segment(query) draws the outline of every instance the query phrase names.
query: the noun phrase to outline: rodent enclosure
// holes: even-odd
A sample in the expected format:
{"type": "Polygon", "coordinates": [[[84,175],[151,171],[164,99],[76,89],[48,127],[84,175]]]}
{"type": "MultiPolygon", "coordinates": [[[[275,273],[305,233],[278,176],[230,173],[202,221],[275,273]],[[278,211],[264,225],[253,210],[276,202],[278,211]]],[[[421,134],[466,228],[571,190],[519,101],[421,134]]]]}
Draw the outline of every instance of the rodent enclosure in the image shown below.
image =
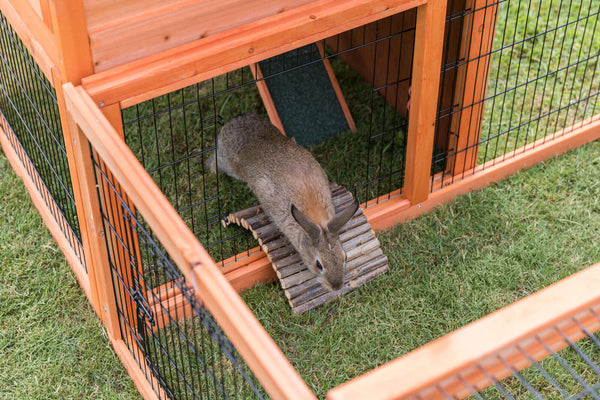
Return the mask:
{"type": "MultiPolygon", "coordinates": [[[[282,10],[276,2],[184,2],[154,3],[145,11],[135,1],[122,3],[121,9],[104,1],[2,1],[2,142],[5,153],[24,178],[35,201],[106,327],[113,345],[142,392],[147,398],[240,397],[311,397],[310,391],[222,276],[238,289],[274,276],[248,235],[223,229],[219,221],[226,213],[253,203],[243,185],[203,172],[219,127],[237,113],[250,110],[271,116],[259,85],[325,61],[329,63],[357,128],[311,148],[334,181],[348,187],[365,203],[368,220],[379,229],[418,214],[463,191],[482,186],[534,162],[600,136],[598,92],[598,1],[579,6],[548,1],[536,9],[518,1],[297,1],[282,10]],[[203,29],[183,23],[204,14],[214,16],[203,29]],[[293,62],[268,68],[284,52],[293,62]],[[412,86],[410,118],[406,118],[407,89],[412,86]],[[315,43],[311,57],[304,58],[299,49],[315,43]],[[233,5],[236,12],[223,18],[214,17],[233,5]],[[160,29],[149,29],[152,20],[160,29]]],[[[565,300],[559,309],[535,321],[523,321],[502,331],[506,336],[489,349],[474,348],[466,361],[457,348],[440,367],[409,385],[382,390],[382,395],[428,397],[464,396],[491,384],[581,337],[598,329],[598,296],[582,289],[579,297],[565,300]]],[[[332,398],[370,393],[369,379],[393,377],[418,362],[427,349],[330,392],[332,398]]],[[[579,291],[578,281],[598,281],[595,266],[561,287],[579,291]]],[[[463,331],[458,337],[473,337],[484,323],[463,331]]],[[[531,307],[542,295],[514,309],[531,307]]]]}

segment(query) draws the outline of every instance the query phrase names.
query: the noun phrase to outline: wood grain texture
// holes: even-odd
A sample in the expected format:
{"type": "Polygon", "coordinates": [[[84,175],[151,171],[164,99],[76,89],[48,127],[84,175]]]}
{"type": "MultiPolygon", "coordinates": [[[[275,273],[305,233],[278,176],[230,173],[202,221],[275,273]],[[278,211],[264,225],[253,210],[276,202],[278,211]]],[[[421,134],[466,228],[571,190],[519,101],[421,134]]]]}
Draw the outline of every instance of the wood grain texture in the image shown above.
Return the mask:
{"type": "Polygon", "coordinates": [[[167,1],[145,0],[108,1],[102,0],[85,0],[86,13],[89,19],[88,26],[89,36],[96,73],[119,65],[225,31],[290,10],[307,3],[312,0],[291,0],[284,2],[276,0],[175,0],[167,1]]]}
{"type": "Polygon", "coordinates": [[[84,80],[83,84],[97,104],[109,104],[120,102],[125,107],[254,63],[391,15],[424,3],[426,0],[382,0],[374,1],[350,0],[346,1],[334,0],[317,0],[284,12],[197,40],[93,75],[84,80]]]}

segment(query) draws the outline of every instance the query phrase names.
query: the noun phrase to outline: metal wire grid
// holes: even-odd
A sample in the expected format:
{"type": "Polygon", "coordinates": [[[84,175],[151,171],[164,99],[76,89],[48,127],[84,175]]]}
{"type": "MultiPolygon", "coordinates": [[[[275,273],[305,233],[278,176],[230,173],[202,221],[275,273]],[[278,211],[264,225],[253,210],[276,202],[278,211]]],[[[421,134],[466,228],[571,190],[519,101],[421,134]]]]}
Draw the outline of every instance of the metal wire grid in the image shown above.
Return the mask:
{"type": "Polygon", "coordinates": [[[221,126],[229,119],[241,113],[252,111],[267,116],[255,83],[327,60],[331,62],[359,130],[355,133],[347,133],[312,148],[313,152],[329,174],[331,180],[350,188],[362,201],[386,194],[403,186],[405,145],[407,124],[405,100],[410,84],[415,22],[415,12],[400,14],[322,41],[320,45],[326,50],[324,55],[318,54],[313,57],[302,57],[299,50],[283,59],[295,61],[272,69],[267,61],[261,63],[263,78],[256,79],[256,66],[245,67],[123,110],[123,124],[126,142],[170,201],[215,260],[223,260],[253,248],[255,243],[246,231],[234,228],[222,228],[220,221],[228,213],[255,204],[255,199],[245,186],[228,178],[212,174],[205,168],[205,163],[215,150],[215,138],[221,126]],[[362,73],[362,78],[343,61],[353,56],[365,58],[372,66],[362,73]]]}
{"type": "Polygon", "coordinates": [[[48,207],[81,263],[85,267],[80,231],[63,137],[55,91],[4,16],[0,17],[0,89],[2,94],[0,98],[0,110],[14,133],[7,136],[48,207]]]}
{"type": "Polygon", "coordinates": [[[110,264],[122,338],[160,398],[181,399],[206,399],[210,398],[229,399],[249,398],[262,399],[268,397],[258,381],[210,314],[197,300],[178,269],[158,242],[143,220],[132,211],[130,203],[98,155],[92,149],[92,155],[110,264]]]}
{"type": "Polygon", "coordinates": [[[488,399],[568,399],[572,400],[600,398],[600,337],[588,328],[600,323],[600,305],[587,311],[591,317],[585,325],[576,317],[569,318],[543,334],[538,333],[511,348],[489,357],[485,360],[419,393],[415,397],[421,399],[433,397],[450,399],[463,398],[488,399]],[[566,329],[569,324],[577,329],[566,329]]]}
{"type": "Polygon", "coordinates": [[[497,20],[493,48],[484,52],[486,43],[481,39],[479,53],[469,57],[462,53],[446,54],[442,71],[442,82],[449,75],[460,75],[461,69],[474,68],[491,59],[489,71],[478,74],[475,79],[487,82],[487,90],[478,101],[473,93],[461,93],[459,87],[442,88],[441,99],[446,95],[453,99],[451,107],[440,107],[438,114],[439,138],[451,138],[437,150],[432,162],[432,172],[444,171],[441,176],[442,186],[473,172],[457,162],[479,165],[492,160],[504,160],[514,156],[519,148],[532,149],[537,141],[543,142],[556,137],[555,132],[600,113],[600,80],[598,68],[600,51],[600,26],[599,22],[600,2],[593,0],[583,2],[564,0],[486,0],[484,6],[475,7],[475,1],[467,1],[464,11],[450,14],[447,19],[447,29],[467,29],[469,33],[482,27],[468,24],[475,18],[497,20]],[[469,129],[458,132],[457,128],[465,111],[472,120],[469,129]],[[460,134],[466,137],[469,144],[460,148],[455,145],[460,134]]]}

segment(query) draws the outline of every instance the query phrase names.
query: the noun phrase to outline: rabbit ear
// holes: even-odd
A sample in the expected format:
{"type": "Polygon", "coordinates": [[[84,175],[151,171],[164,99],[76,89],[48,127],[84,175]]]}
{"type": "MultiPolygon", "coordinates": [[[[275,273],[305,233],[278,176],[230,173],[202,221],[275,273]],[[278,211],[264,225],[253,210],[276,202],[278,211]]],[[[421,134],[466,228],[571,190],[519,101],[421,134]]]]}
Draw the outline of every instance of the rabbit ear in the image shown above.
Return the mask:
{"type": "Polygon", "coordinates": [[[336,234],[352,217],[355,213],[359,206],[357,199],[351,205],[345,208],[345,209],[338,213],[328,222],[327,226],[330,232],[336,234]]]}
{"type": "Polygon", "coordinates": [[[292,215],[298,224],[306,231],[310,238],[314,241],[318,241],[321,234],[321,228],[316,224],[308,217],[305,215],[292,204],[291,211],[292,215]]]}

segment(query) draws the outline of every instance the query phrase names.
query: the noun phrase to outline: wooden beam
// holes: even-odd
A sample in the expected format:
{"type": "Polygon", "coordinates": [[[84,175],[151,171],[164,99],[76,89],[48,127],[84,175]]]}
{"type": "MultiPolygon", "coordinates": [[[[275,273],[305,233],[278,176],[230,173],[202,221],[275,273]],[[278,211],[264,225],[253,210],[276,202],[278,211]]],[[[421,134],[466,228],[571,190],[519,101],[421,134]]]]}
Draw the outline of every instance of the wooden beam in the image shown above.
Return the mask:
{"type": "Polygon", "coordinates": [[[427,199],[429,191],[431,164],[435,131],[435,124],[438,100],[444,29],[447,0],[430,0],[427,4],[419,6],[417,10],[417,15],[413,64],[413,72],[406,151],[405,183],[404,194],[411,204],[417,204],[427,199]]]}
{"type": "Polygon", "coordinates": [[[90,257],[89,238],[90,231],[88,224],[88,219],[85,212],[85,202],[83,198],[79,175],[84,172],[78,169],[76,165],[74,148],[76,144],[72,137],[64,96],[62,92],[62,78],[57,66],[52,68],[52,84],[55,89],[57,103],[64,141],[64,145],[67,158],[71,183],[81,238],[82,243],[84,250],[84,257],[87,271],[85,278],[90,289],[90,295],[89,300],[98,315],[102,316],[99,297],[97,289],[94,260],[90,257]]]}
{"type": "MultiPolygon", "coordinates": [[[[327,399],[332,400],[409,398],[414,395],[420,398],[444,398],[441,392],[438,396],[424,397],[421,392],[474,367],[482,364],[501,377],[504,371],[493,370],[499,366],[489,362],[502,353],[504,358],[511,358],[510,349],[516,350],[517,345],[531,345],[531,340],[537,335],[550,343],[554,343],[556,349],[564,347],[565,341],[559,339],[555,328],[560,326],[562,330],[577,337],[577,330],[572,331],[575,325],[571,318],[576,317],[581,321],[587,321],[590,328],[596,330],[600,328],[600,322],[597,317],[589,318],[589,309],[600,307],[600,264],[596,264],[559,282],[504,308],[361,376],[345,383],[328,392],[327,399]]],[[[520,368],[530,364],[518,359],[511,359],[512,363],[520,368]]],[[[473,383],[477,381],[478,376],[472,376],[473,383]]],[[[545,354],[539,354],[538,359],[543,358],[545,354]]],[[[450,397],[455,398],[451,392],[450,397]]]]}
{"type": "Polygon", "coordinates": [[[71,82],[74,84],[79,84],[82,78],[93,73],[93,65],[87,31],[85,9],[84,10],[83,0],[53,0],[50,5],[50,10],[52,18],[53,29],[59,57],[58,64],[63,78],[63,82],[71,82]]]}
{"type": "Polygon", "coordinates": [[[234,289],[229,284],[205,249],[200,244],[134,155],[82,87],[66,84],[63,88],[66,98],[68,108],[75,122],[101,157],[161,243],[182,272],[198,298],[211,313],[271,397],[279,399],[316,399],[314,395],[252,313],[234,289]]]}
{"type": "Polygon", "coordinates": [[[81,228],[87,230],[84,234],[87,239],[84,243],[89,278],[91,286],[95,288],[97,299],[94,305],[99,311],[99,315],[107,330],[108,336],[111,340],[121,340],[121,332],[117,308],[117,303],[112,283],[112,274],[109,259],[108,250],[106,246],[104,226],[101,213],[100,202],[97,192],[95,167],[92,162],[90,149],[88,141],[69,111],[67,115],[68,127],[71,134],[73,157],[76,168],[80,173],[78,179],[83,210],[84,220],[81,228]]]}
{"type": "Polygon", "coordinates": [[[426,0],[380,0],[376,1],[350,0],[346,1],[334,0],[318,0],[302,6],[205,38],[90,76],[81,82],[97,105],[101,105],[121,102],[123,108],[257,62],[316,41],[417,6],[425,3],[426,0]]]}
{"type": "Polygon", "coordinates": [[[460,111],[452,115],[452,126],[456,126],[457,139],[449,145],[454,155],[447,161],[447,165],[452,175],[457,175],[476,167],[477,163],[481,126],[485,104],[484,100],[487,90],[488,77],[495,32],[498,3],[493,0],[473,0],[475,5],[471,7],[473,13],[465,17],[465,38],[468,51],[464,56],[467,61],[465,66],[461,68],[462,76],[456,84],[464,84],[463,88],[457,88],[457,103],[460,111]]]}

